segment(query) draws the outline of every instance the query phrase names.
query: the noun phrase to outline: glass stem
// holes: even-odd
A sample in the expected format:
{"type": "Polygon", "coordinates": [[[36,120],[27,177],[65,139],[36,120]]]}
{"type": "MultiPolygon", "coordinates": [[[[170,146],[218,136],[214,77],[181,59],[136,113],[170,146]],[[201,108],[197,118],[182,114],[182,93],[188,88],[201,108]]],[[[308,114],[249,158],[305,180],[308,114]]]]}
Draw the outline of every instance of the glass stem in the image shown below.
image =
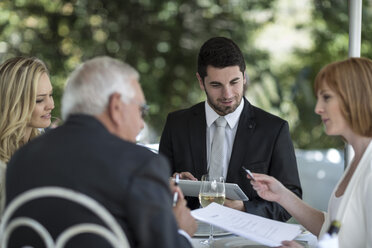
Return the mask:
{"type": "Polygon", "coordinates": [[[213,241],[213,225],[210,225],[210,231],[209,242],[207,242],[211,244],[213,241]]]}

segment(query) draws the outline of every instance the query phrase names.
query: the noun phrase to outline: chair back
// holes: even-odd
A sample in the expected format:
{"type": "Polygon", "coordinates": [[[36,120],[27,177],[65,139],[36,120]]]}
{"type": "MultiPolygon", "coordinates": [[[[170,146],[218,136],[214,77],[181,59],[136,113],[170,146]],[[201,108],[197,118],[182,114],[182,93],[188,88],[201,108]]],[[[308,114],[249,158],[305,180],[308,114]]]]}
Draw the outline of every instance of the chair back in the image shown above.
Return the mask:
{"type": "Polygon", "coordinates": [[[72,238],[77,235],[84,233],[89,233],[104,237],[114,248],[129,248],[130,246],[125,234],[120,226],[113,216],[109,213],[107,209],[94,199],[84,194],[65,188],[52,186],[54,187],[42,187],[29,190],[16,197],[6,208],[0,224],[0,247],[6,248],[11,234],[15,229],[21,226],[26,226],[32,229],[41,237],[47,248],[62,248],[72,238]],[[20,206],[32,200],[47,197],[53,197],[62,198],[82,205],[96,214],[108,227],[91,223],[83,223],[74,225],[61,232],[55,241],[54,241],[47,229],[37,221],[28,217],[16,217],[10,221],[11,217],[20,206]]]}

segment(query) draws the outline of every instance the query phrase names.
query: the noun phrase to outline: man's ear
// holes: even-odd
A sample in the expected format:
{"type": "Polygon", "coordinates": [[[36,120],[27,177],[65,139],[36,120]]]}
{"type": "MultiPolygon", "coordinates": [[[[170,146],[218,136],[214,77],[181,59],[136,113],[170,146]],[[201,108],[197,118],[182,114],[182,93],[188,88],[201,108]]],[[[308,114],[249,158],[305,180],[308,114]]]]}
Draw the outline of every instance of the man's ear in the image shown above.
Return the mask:
{"type": "Polygon", "coordinates": [[[199,87],[200,85],[201,90],[205,91],[205,86],[203,80],[197,71],[196,76],[199,82],[199,87]]]}
{"type": "Polygon", "coordinates": [[[244,95],[247,90],[249,82],[249,78],[247,73],[244,71],[243,76],[243,93],[244,95]]]}
{"type": "Polygon", "coordinates": [[[108,114],[110,119],[112,123],[116,126],[120,125],[122,120],[122,116],[124,113],[124,105],[122,101],[121,100],[121,95],[118,93],[113,93],[110,97],[108,107],[108,114]]]}
{"type": "Polygon", "coordinates": [[[243,82],[246,86],[247,87],[249,83],[249,77],[246,71],[243,73],[243,82]]]}

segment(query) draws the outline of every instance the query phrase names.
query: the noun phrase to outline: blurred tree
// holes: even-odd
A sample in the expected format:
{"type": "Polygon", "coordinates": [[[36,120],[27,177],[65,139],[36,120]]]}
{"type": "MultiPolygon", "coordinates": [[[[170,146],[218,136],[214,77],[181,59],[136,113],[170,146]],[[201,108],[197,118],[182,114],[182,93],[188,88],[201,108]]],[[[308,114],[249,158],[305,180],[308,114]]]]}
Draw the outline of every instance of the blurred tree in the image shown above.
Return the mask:
{"type": "Polygon", "coordinates": [[[139,70],[144,91],[151,108],[148,122],[153,126],[156,132],[160,133],[168,112],[191,105],[203,98],[195,77],[197,52],[203,42],[210,37],[220,35],[230,37],[236,41],[245,51],[247,63],[253,65],[250,69],[257,72],[252,80],[258,79],[261,71],[269,70],[255,65],[259,64],[264,65],[267,58],[267,53],[253,48],[254,34],[260,26],[271,21],[270,14],[263,20],[254,17],[262,11],[269,11],[273,0],[257,1],[236,0],[232,1],[222,0],[217,1],[205,0],[192,1],[170,0],[134,0],[126,1],[104,0],[4,0],[0,3],[0,28],[1,32],[0,55],[1,62],[9,57],[22,54],[39,57],[45,61],[50,68],[55,91],[56,107],[53,115],[59,115],[60,98],[66,77],[81,61],[100,55],[108,55],[127,62],[139,70]]]}
{"type": "MultiPolygon", "coordinates": [[[[288,0],[201,0],[192,1],[172,0],[130,0],[124,1],[106,0],[3,0],[0,3],[0,61],[16,55],[36,56],[44,60],[50,69],[54,87],[56,106],[54,115],[59,117],[60,99],[67,76],[82,61],[100,55],[107,55],[126,61],[137,69],[141,75],[141,81],[147,100],[151,108],[148,122],[156,134],[152,142],[157,142],[168,112],[181,108],[188,107],[205,98],[199,87],[195,76],[197,52],[204,41],[213,36],[224,36],[232,38],[242,48],[247,64],[247,70],[250,80],[247,96],[250,101],[270,112],[278,115],[289,121],[293,140],[297,148],[316,148],[343,147],[341,139],[326,136],[318,116],[314,114],[315,99],[312,88],[314,77],[321,67],[332,61],[347,58],[348,44],[348,10],[347,1],[315,0],[304,1],[311,4],[311,19],[295,25],[296,32],[311,32],[310,41],[312,45],[308,48],[299,48],[289,54],[290,59],[274,58],[281,46],[275,38],[258,39],[263,29],[276,22],[281,12],[286,11],[289,17],[295,15],[292,8],[283,11],[278,3],[286,2],[288,7],[295,4],[288,0]],[[273,51],[261,48],[260,43],[267,42],[273,51]]],[[[363,1],[362,56],[372,57],[372,44],[367,42],[372,30],[370,1],[363,1]]],[[[282,37],[286,37],[284,33],[279,33],[282,37]]],[[[289,24],[283,21],[282,26],[289,24]]]]}
{"type": "MultiPolygon", "coordinates": [[[[334,61],[346,59],[348,57],[349,31],[348,1],[313,0],[312,22],[307,24],[307,27],[299,27],[302,28],[310,28],[313,45],[311,49],[296,52],[297,57],[301,60],[301,69],[297,72],[293,72],[297,77],[292,89],[293,91],[293,100],[298,109],[298,121],[292,130],[292,137],[296,142],[298,147],[307,149],[312,148],[325,148],[334,147],[343,148],[344,144],[341,138],[332,137],[324,135],[323,126],[318,116],[314,115],[315,99],[313,89],[313,83],[316,75],[323,66],[334,61]]],[[[369,41],[372,30],[372,14],[371,1],[363,1],[362,35],[361,56],[365,57],[372,58],[372,45],[369,41]]]]}
{"type": "MultiPolygon", "coordinates": [[[[322,67],[331,62],[346,59],[348,55],[349,30],[348,1],[316,0],[311,0],[311,19],[299,24],[295,27],[298,32],[310,32],[310,37],[311,45],[309,48],[297,49],[290,54],[290,59],[281,63],[271,57],[266,65],[271,69],[263,72],[260,76],[261,83],[253,85],[248,93],[249,99],[253,99],[255,103],[270,112],[278,115],[289,121],[291,130],[291,136],[296,148],[311,149],[336,148],[343,149],[344,145],[342,138],[338,137],[332,137],[325,135],[323,125],[318,115],[314,113],[316,101],[313,89],[313,83],[316,75],[322,67]]],[[[372,17],[371,6],[371,1],[363,1],[362,35],[361,56],[372,58],[372,45],[367,38],[371,36],[372,25],[370,21],[372,17]]],[[[272,41],[270,45],[275,47],[276,43],[272,41]]],[[[274,11],[275,15],[280,12],[274,11]]]]}

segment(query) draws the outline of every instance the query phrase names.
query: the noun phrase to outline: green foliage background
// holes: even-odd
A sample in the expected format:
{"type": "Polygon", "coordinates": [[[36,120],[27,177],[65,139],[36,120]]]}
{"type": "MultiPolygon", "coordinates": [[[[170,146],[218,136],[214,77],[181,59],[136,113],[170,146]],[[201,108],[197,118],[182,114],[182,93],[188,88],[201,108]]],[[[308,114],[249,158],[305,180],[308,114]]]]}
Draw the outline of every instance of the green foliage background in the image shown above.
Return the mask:
{"type": "MultiPolygon", "coordinates": [[[[347,58],[348,44],[348,10],[347,1],[316,0],[310,1],[312,6],[312,21],[296,27],[299,31],[305,29],[311,31],[312,43],[311,49],[294,51],[288,63],[279,65],[273,62],[270,53],[255,46],[256,39],[261,29],[276,21],[278,11],[277,6],[278,0],[200,0],[192,1],[170,0],[3,0],[0,3],[0,62],[10,57],[18,55],[36,56],[45,61],[50,69],[56,105],[54,115],[59,116],[61,95],[68,74],[81,62],[94,56],[105,55],[111,56],[127,62],[139,70],[144,91],[151,108],[148,122],[157,134],[153,142],[157,142],[168,112],[181,108],[188,107],[204,99],[204,94],[199,89],[195,75],[197,52],[203,42],[213,36],[224,36],[232,38],[240,46],[244,53],[251,82],[247,94],[248,99],[255,104],[289,121],[295,146],[299,148],[317,148],[342,147],[342,140],[325,136],[319,118],[313,112],[315,102],[312,86],[313,79],[321,67],[332,61],[347,58]]],[[[370,1],[363,1],[362,56],[371,57],[371,45],[368,41],[372,29],[370,1]]]]}

